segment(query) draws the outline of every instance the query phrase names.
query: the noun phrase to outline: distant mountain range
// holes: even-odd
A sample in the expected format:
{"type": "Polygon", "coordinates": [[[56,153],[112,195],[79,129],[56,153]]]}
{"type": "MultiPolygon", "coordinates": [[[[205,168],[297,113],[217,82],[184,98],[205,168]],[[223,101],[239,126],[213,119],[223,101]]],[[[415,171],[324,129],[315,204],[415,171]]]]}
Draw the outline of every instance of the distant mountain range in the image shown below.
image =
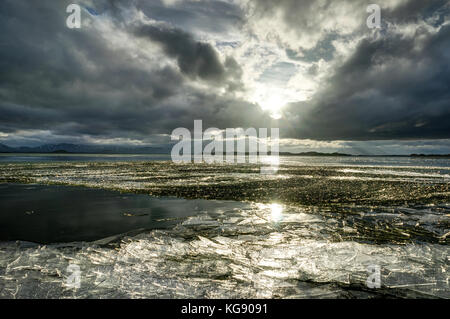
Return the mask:
{"type": "Polygon", "coordinates": [[[311,152],[293,153],[289,152],[279,152],[279,155],[284,156],[344,156],[342,157],[349,156],[354,156],[354,155],[342,153],[335,152],[333,153],[311,152]]]}
{"type": "Polygon", "coordinates": [[[48,144],[35,147],[10,147],[0,143],[0,153],[73,153],[104,154],[169,154],[171,149],[170,145],[166,146],[156,147],[122,146],[102,145],[81,145],[64,143],[62,144],[48,144]]]}
{"type": "MultiPolygon", "coordinates": [[[[49,144],[33,147],[28,147],[24,146],[20,147],[11,147],[0,143],[0,153],[74,153],[97,154],[170,154],[172,145],[165,145],[156,147],[142,146],[124,146],[102,145],[82,145],[65,143],[59,144],[49,144]]],[[[295,153],[287,152],[280,152],[279,155],[284,156],[338,156],[342,157],[349,156],[374,156],[372,155],[354,155],[336,152],[332,153],[310,152],[295,153]]],[[[437,155],[429,154],[412,154],[410,155],[375,155],[379,156],[416,157],[431,157],[450,158],[450,154],[437,155]]]]}

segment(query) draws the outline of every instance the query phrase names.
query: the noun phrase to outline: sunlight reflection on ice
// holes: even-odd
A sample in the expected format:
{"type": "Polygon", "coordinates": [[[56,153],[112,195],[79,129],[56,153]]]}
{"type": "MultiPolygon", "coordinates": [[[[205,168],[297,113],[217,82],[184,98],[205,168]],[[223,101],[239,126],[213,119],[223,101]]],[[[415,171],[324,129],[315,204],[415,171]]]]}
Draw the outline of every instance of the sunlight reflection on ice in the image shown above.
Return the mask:
{"type": "MultiPolygon", "coordinates": [[[[204,211],[189,218],[172,229],[146,231],[131,237],[126,236],[108,245],[104,242],[41,245],[22,242],[0,242],[0,297],[34,298],[38,297],[55,298],[67,297],[80,298],[104,297],[109,298],[335,298],[382,296],[388,291],[390,296],[423,296],[448,297],[448,289],[446,285],[448,246],[431,242],[420,243],[410,242],[400,245],[390,242],[375,244],[371,237],[362,237],[364,233],[357,235],[364,240],[357,241],[342,230],[344,224],[339,222],[340,215],[327,216],[325,210],[309,211],[303,208],[275,203],[253,203],[239,208],[204,211]],[[382,290],[366,290],[367,265],[380,265],[382,272],[382,290]],[[82,272],[81,288],[77,290],[66,289],[65,284],[69,262],[80,265],[82,272]],[[402,291],[389,290],[396,287],[402,291]]],[[[390,230],[400,220],[415,225],[425,212],[436,217],[419,222],[442,234],[446,229],[436,228],[445,218],[438,208],[426,207],[420,210],[402,208],[388,213],[396,216],[388,226],[390,230]]],[[[367,212],[364,219],[356,219],[355,214],[348,214],[345,225],[361,231],[357,223],[364,221],[363,227],[370,227],[373,216],[381,216],[387,223],[390,215],[379,210],[375,212],[367,212]]],[[[379,219],[375,219],[375,226],[379,227],[379,219]]],[[[359,212],[369,210],[358,208],[359,212]]]]}
{"type": "Polygon", "coordinates": [[[274,222],[280,222],[283,218],[283,209],[282,205],[274,203],[273,203],[270,205],[271,209],[271,220],[274,222]]]}

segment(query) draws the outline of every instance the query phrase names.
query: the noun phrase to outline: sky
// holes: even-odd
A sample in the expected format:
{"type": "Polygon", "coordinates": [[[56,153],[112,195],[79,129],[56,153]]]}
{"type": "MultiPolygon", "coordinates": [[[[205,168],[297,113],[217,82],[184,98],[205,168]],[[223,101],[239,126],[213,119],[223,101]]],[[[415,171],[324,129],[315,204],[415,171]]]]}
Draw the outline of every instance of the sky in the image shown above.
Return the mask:
{"type": "Polygon", "coordinates": [[[170,143],[171,132],[178,127],[193,128],[194,120],[202,119],[204,128],[277,127],[280,131],[280,150],[296,152],[312,151],[372,154],[450,153],[450,3],[442,0],[223,0],[150,0],[50,1],[1,0],[0,6],[0,143],[12,146],[34,146],[53,143],[96,144],[161,146],[170,143]],[[81,29],[67,28],[67,6],[72,3],[81,5],[81,29]],[[381,28],[368,28],[366,21],[370,14],[365,10],[373,2],[381,7],[381,28]]]}

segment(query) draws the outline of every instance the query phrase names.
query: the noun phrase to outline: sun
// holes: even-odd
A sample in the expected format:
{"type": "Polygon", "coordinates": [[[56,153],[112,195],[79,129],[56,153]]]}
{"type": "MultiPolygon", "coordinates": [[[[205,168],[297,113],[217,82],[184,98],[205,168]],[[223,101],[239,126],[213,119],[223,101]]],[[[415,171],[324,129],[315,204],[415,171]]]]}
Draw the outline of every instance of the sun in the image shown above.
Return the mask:
{"type": "Polygon", "coordinates": [[[265,96],[261,97],[260,98],[258,102],[257,102],[264,111],[268,111],[273,119],[279,119],[283,116],[282,115],[281,111],[285,104],[285,100],[284,99],[281,95],[275,94],[266,94],[265,96]]]}

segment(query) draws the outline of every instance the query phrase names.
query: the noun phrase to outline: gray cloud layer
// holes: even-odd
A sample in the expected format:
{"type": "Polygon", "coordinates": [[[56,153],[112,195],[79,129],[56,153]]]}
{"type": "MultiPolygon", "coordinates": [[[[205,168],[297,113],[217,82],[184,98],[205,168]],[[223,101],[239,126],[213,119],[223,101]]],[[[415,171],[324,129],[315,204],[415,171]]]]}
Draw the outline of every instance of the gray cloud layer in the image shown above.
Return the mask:
{"type": "MultiPolygon", "coordinates": [[[[291,138],[325,140],[427,139],[450,138],[450,38],[449,7],[446,1],[425,1],[409,0],[400,5],[383,10],[383,29],[375,34],[365,26],[365,1],[324,1],[322,8],[324,14],[318,14],[315,1],[278,1],[260,0],[250,2],[252,10],[247,12],[248,6],[219,1],[186,1],[168,5],[158,1],[104,1],[91,7],[98,15],[92,16],[83,10],[83,20],[105,19],[103,30],[90,23],[79,30],[70,30],[65,26],[67,2],[2,0],[0,6],[0,133],[13,137],[23,131],[45,131],[49,134],[76,138],[85,135],[94,139],[128,139],[149,142],[152,134],[169,134],[176,127],[193,127],[193,119],[204,119],[204,127],[258,127],[279,126],[282,136],[291,138]],[[277,121],[273,120],[246,96],[245,60],[240,60],[225,52],[219,52],[221,41],[228,43],[230,32],[248,32],[250,39],[259,39],[248,26],[255,19],[271,19],[281,12],[280,31],[287,27],[295,31],[291,42],[276,36],[276,43],[292,62],[307,63],[310,75],[318,74],[318,62],[329,63],[330,67],[313,96],[307,101],[291,103],[283,109],[284,117],[277,121]],[[327,22],[337,3],[342,5],[342,11],[351,19],[354,8],[363,8],[354,20],[362,22],[350,31],[327,22]],[[355,45],[347,55],[337,58],[337,50],[333,41],[351,39],[355,45]],[[135,46],[117,45],[112,40],[118,33],[135,46]],[[142,48],[148,47],[162,56],[161,60],[151,60],[142,48]],[[302,38],[305,34],[318,43],[311,48],[304,48],[302,38]],[[132,21],[137,11],[145,17],[139,21],[132,21]],[[210,41],[202,40],[208,31],[211,35],[210,41]]],[[[242,55],[250,60],[252,52],[242,55]]]]}
{"type": "Polygon", "coordinates": [[[386,36],[375,39],[365,39],[361,41],[352,55],[343,65],[336,69],[325,88],[317,93],[316,97],[309,103],[303,103],[291,106],[286,112],[293,116],[298,117],[299,125],[294,127],[289,134],[322,139],[378,139],[401,138],[447,138],[450,134],[450,66],[449,62],[450,42],[450,25],[445,25],[435,34],[419,29],[413,38],[406,39],[399,35],[386,36]],[[417,37],[422,37],[421,44],[417,43],[417,37]]]}

